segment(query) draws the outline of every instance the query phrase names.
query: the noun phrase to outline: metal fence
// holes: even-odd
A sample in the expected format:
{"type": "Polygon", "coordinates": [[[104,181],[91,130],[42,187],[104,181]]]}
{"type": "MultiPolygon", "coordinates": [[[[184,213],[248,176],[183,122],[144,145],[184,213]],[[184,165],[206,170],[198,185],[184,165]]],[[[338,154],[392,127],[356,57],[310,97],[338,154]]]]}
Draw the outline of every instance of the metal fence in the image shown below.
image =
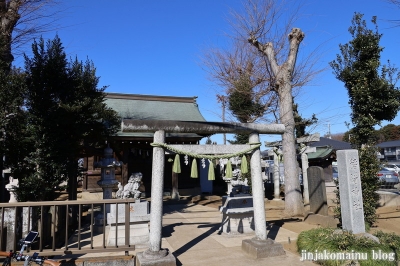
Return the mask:
{"type": "Polygon", "coordinates": [[[134,203],[136,199],[112,199],[110,200],[88,201],[55,201],[33,202],[3,203],[0,204],[1,225],[0,230],[0,250],[12,249],[13,250],[18,250],[17,244],[20,239],[25,237],[25,234],[31,230],[40,232],[37,242],[32,245],[32,251],[36,251],[43,255],[80,254],[99,252],[114,252],[125,251],[125,255],[136,248],[130,242],[130,203],[134,203]],[[125,219],[124,223],[111,224],[115,227],[115,244],[109,246],[106,241],[106,236],[109,232],[108,227],[111,225],[106,225],[106,211],[110,204],[116,204],[116,218],[121,216],[118,212],[118,205],[122,204],[125,205],[125,219]],[[118,238],[123,236],[118,236],[118,228],[125,229],[125,241],[124,245],[118,245],[118,238]],[[102,217],[102,224],[95,226],[95,216],[102,217]]]}

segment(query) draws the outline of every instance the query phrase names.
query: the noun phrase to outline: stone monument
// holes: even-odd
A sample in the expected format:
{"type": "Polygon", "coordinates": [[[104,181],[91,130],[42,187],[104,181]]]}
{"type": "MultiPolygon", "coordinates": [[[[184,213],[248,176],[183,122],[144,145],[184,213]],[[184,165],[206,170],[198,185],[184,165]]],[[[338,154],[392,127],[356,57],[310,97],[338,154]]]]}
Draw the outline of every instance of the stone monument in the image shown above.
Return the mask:
{"type": "Polygon", "coordinates": [[[308,168],[307,173],[309,188],[310,210],[311,213],[318,214],[326,216],[328,215],[328,209],[326,191],[323,169],[318,166],[313,166],[308,168]]]}
{"type": "Polygon", "coordinates": [[[365,228],[363,203],[361,183],[358,150],[339,150],[337,153],[337,159],[339,179],[339,187],[341,211],[342,223],[342,228],[345,230],[350,231],[354,234],[365,233],[365,228]]]}
{"type": "Polygon", "coordinates": [[[326,190],[323,169],[317,166],[312,166],[307,169],[307,176],[309,187],[309,194],[310,212],[307,216],[305,220],[307,223],[320,225],[324,227],[331,227],[336,228],[338,223],[337,219],[331,216],[328,216],[328,208],[326,190]]]}

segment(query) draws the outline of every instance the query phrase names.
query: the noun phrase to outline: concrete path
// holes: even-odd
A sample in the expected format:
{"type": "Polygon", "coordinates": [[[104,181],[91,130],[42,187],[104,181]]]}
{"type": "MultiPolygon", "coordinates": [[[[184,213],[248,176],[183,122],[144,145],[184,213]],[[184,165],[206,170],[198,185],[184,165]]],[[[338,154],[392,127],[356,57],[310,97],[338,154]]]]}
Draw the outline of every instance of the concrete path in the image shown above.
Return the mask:
{"type": "MultiPolygon", "coordinates": [[[[177,265],[193,266],[204,265],[212,266],[251,265],[257,266],[280,265],[315,265],[310,262],[301,262],[299,256],[293,253],[287,251],[285,256],[274,257],[261,259],[256,260],[246,255],[241,249],[242,240],[252,238],[254,235],[229,235],[219,232],[220,225],[222,216],[217,209],[210,207],[200,205],[190,204],[164,205],[164,210],[162,238],[162,248],[168,248],[177,259],[177,265]]],[[[274,227],[269,228],[268,237],[282,243],[288,242],[289,236],[292,241],[296,240],[298,234],[289,230],[279,227],[274,227]]],[[[135,253],[145,250],[136,249],[135,253]]]]}

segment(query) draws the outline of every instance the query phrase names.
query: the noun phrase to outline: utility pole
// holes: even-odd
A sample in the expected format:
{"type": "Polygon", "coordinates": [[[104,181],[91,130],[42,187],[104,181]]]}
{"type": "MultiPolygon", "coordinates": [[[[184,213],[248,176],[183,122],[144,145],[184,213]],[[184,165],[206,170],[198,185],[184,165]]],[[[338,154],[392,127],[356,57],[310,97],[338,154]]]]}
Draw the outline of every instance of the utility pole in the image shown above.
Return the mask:
{"type": "Polygon", "coordinates": [[[330,126],[330,122],[328,122],[327,126],[328,124],[328,127],[327,138],[331,139],[331,133],[330,126]]]}
{"type": "MultiPolygon", "coordinates": [[[[218,102],[220,102],[222,106],[222,122],[225,122],[225,118],[226,102],[226,96],[222,95],[219,95],[218,93],[217,98],[218,102]]],[[[226,133],[223,133],[223,144],[226,145],[226,133]]]]}

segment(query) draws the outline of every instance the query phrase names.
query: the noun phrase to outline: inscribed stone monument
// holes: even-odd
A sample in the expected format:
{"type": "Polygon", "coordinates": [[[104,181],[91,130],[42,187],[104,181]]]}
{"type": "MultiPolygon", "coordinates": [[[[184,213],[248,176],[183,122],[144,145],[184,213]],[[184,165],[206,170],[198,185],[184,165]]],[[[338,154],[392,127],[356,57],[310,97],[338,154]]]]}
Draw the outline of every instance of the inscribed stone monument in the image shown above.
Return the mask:
{"type": "Polygon", "coordinates": [[[337,152],[337,157],[339,181],[339,186],[341,210],[342,224],[343,229],[350,231],[355,234],[361,233],[365,233],[364,213],[360,173],[358,150],[341,150],[337,152]]]}
{"type": "Polygon", "coordinates": [[[327,216],[328,214],[327,198],[326,193],[325,181],[323,177],[323,168],[316,166],[312,166],[307,169],[307,174],[309,190],[310,210],[311,213],[327,216]]]}

